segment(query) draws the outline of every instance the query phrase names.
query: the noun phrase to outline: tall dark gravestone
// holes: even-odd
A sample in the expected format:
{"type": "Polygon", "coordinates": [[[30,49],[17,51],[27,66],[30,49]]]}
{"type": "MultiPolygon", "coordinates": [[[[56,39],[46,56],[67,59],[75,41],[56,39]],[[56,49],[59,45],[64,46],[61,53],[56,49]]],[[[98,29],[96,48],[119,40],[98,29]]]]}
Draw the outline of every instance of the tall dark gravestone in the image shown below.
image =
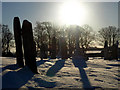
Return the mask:
{"type": "Polygon", "coordinates": [[[52,59],[56,59],[56,38],[54,36],[52,39],[52,44],[51,57],[52,59]]]}
{"type": "Polygon", "coordinates": [[[15,17],[14,20],[13,24],[14,30],[14,35],[16,47],[16,52],[17,64],[20,66],[18,67],[23,67],[24,66],[23,57],[22,47],[22,43],[21,30],[20,21],[18,17],[15,17]]]}
{"type": "Polygon", "coordinates": [[[112,59],[114,59],[118,60],[118,46],[119,44],[117,40],[116,44],[113,44],[112,49],[112,59]]]}
{"type": "Polygon", "coordinates": [[[46,51],[47,47],[43,42],[40,47],[40,57],[42,61],[44,57],[46,60],[47,56],[46,51]]]}
{"type": "Polygon", "coordinates": [[[61,58],[63,59],[67,59],[68,58],[67,53],[67,48],[66,44],[67,46],[65,38],[63,36],[62,38],[61,41],[62,39],[61,44],[61,58]]]}
{"type": "Polygon", "coordinates": [[[104,48],[104,60],[108,60],[110,57],[109,56],[109,52],[108,43],[109,42],[105,41],[104,48]]]}
{"type": "Polygon", "coordinates": [[[75,40],[76,38],[75,43],[75,50],[73,56],[74,54],[73,58],[75,58],[79,60],[80,62],[80,59],[82,63],[82,60],[86,60],[84,61],[88,60],[87,55],[86,57],[85,53],[83,49],[80,49],[79,40],[79,29],[80,29],[77,25],[75,29],[76,29],[76,35],[75,33],[76,37],[75,40]]]}
{"type": "Polygon", "coordinates": [[[58,45],[58,49],[57,58],[61,58],[61,47],[62,43],[61,45],[62,38],[60,37],[59,37],[58,45]]]}
{"type": "Polygon", "coordinates": [[[37,72],[36,59],[36,48],[35,43],[33,39],[32,25],[29,21],[25,20],[23,22],[22,29],[23,43],[24,50],[25,64],[30,68],[33,73],[39,73],[37,72]]]}

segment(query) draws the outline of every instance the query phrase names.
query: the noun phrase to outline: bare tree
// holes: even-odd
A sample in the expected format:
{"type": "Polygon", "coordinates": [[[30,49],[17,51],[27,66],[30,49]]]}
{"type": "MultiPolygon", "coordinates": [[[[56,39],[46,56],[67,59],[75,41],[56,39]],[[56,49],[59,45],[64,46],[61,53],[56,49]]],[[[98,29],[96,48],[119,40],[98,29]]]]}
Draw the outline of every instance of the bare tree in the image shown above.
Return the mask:
{"type": "Polygon", "coordinates": [[[74,51],[75,47],[75,40],[76,34],[75,36],[76,32],[75,34],[76,25],[71,25],[66,28],[67,39],[66,37],[67,42],[66,42],[69,52],[69,56],[71,56],[73,51],[74,51]]]}
{"type": "Polygon", "coordinates": [[[76,34],[77,33],[79,36],[79,44],[80,48],[81,48],[85,49],[90,47],[92,44],[94,40],[95,42],[95,35],[93,30],[91,29],[93,28],[88,25],[85,25],[81,27],[82,26],[73,25],[71,25],[67,27],[65,31],[68,33],[66,33],[67,35],[67,40],[66,38],[67,42],[67,46],[69,50],[69,54],[71,55],[72,54],[72,50],[73,52],[75,48],[76,34]],[[76,31],[76,27],[78,27],[78,30],[76,31]]]}
{"type": "Polygon", "coordinates": [[[58,30],[57,25],[53,24],[55,23],[49,22],[42,22],[42,24],[44,27],[47,34],[48,40],[47,38],[48,42],[48,47],[50,47],[52,38],[54,36],[56,36],[58,30]]]}
{"type": "Polygon", "coordinates": [[[41,44],[43,43],[46,44],[49,50],[51,49],[51,45],[52,41],[51,43],[53,35],[54,37],[58,37],[58,35],[59,31],[58,33],[59,27],[57,25],[51,22],[41,22],[37,21],[36,24],[35,28],[34,29],[34,36],[38,49],[39,49],[41,44]]]}
{"type": "Polygon", "coordinates": [[[120,41],[120,29],[118,29],[114,26],[107,26],[109,27],[102,28],[98,31],[100,39],[99,39],[101,43],[105,43],[103,42],[107,41],[109,46],[113,46],[111,45],[115,44],[116,41],[120,41]]]}
{"type": "Polygon", "coordinates": [[[42,22],[42,23],[44,26],[48,34],[46,35],[48,35],[48,39],[49,43],[48,42],[49,45],[47,46],[49,46],[51,42],[50,43],[51,37],[52,25],[52,23],[50,22],[42,22]]]}
{"type": "Polygon", "coordinates": [[[2,51],[3,53],[6,52],[8,53],[10,50],[10,41],[12,40],[13,36],[12,32],[9,30],[8,25],[2,25],[2,51]]]}
{"type": "Polygon", "coordinates": [[[83,48],[89,48],[91,44],[91,42],[92,44],[94,40],[95,42],[95,34],[92,28],[91,26],[90,28],[90,26],[86,24],[87,25],[83,25],[80,29],[80,37],[79,38],[80,42],[80,46],[83,48]]]}
{"type": "MultiPolygon", "coordinates": [[[[44,42],[45,42],[45,45],[46,43],[50,51],[51,49],[52,37],[55,37],[56,39],[56,43],[57,49],[57,51],[59,47],[58,45],[59,37],[64,37],[66,41],[65,40],[66,44],[66,45],[69,50],[69,54],[72,54],[72,52],[75,48],[75,44],[76,32],[76,25],[72,25],[68,26],[64,25],[60,26],[50,22],[36,22],[36,27],[34,29],[34,36],[38,47],[39,49],[39,45],[44,42]]],[[[89,25],[85,25],[82,27],[78,26],[79,28],[79,33],[78,31],[79,37],[79,41],[81,49],[82,48],[86,48],[90,47],[90,46],[92,42],[93,40],[94,42],[94,34],[92,29],[89,25]]]]}
{"type": "Polygon", "coordinates": [[[37,45],[37,52],[38,50],[40,47],[40,46],[43,42],[43,38],[42,35],[43,37],[42,33],[44,30],[44,28],[42,24],[40,23],[42,22],[38,22],[37,20],[36,25],[34,28],[34,32],[33,30],[34,34],[34,38],[37,45]]]}

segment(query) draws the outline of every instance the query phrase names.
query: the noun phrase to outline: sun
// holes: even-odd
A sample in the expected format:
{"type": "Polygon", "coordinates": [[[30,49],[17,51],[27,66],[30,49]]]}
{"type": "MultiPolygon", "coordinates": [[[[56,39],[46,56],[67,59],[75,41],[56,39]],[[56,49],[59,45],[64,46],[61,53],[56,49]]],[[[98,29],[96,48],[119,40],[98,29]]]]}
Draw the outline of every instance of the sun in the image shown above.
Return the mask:
{"type": "Polygon", "coordinates": [[[85,7],[84,4],[83,4],[80,2],[78,2],[74,0],[74,1],[65,2],[61,7],[60,10],[60,19],[63,24],[69,24],[67,25],[75,24],[79,25],[84,24],[85,21],[87,16],[87,12],[85,7]]]}

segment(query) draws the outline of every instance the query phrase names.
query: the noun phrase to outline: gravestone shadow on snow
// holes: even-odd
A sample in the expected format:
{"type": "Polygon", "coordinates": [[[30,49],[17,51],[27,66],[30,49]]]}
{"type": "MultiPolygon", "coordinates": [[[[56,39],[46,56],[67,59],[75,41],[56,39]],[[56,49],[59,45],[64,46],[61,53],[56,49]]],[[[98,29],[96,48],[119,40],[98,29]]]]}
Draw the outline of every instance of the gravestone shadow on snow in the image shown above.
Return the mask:
{"type": "Polygon", "coordinates": [[[15,71],[10,71],[6,73],[2,76],[2,87],[3,89],[10,88],[19,88],[27,83],[34,75],[34,73],[32,73],[30,69],[26,66],[25,67],[20,69],[21,70],[15,71]]]}
{"type": "Polygon", "coordinates": [[[113,66],[120,67],[120,64],[108,64],[106,65],[113,66]]]}
{"type": "MultiPolygon", "coordinates": [[[[19,69],[19,66],[16,64],[10,64],[12,65],[8,65],[2,68],[2,71],[1,69],[0,73],[7,69],[11,70],[15,70],[19,69]]],[[[45,63],[46,62],[50,60],[40,60],[36,62],[37,67],[38,66],[45,63]]]]}
{"type": "Polygon", "coordinates": [[[33,80],[37,83],[38,83],[39,88],[40,87],[51,88],[52,88],[56,86],[56,82],[50,82],[43,80],[40,78],[36,78],[33,80]]]}
{"type": "MultiPolygon", "coordinates": [[[[4,89],[6,89],[9,88],[7,89],[12,88],[19,88],[24,85],[30,80],[32,79],[32,78],[35,74],[26,66],[23,68],[19,68],[18,65],[14,64],[13,65],[9,65],[3,68],[2,71],[8,70],[8,72],[4,74],[3,73],[2,80],[2,88],[4,89]],[[21,70],[16,70],[19,69],[21,70]]],[[[55,87],[55,82],[48,82],[44,80],[43,81],[40,77],[39,79],[35,79],[36,82],[37,80],[38,85],[41,87],[50,88],[55,87]]],[[[48,61],[47,60],[43,61],[44,60],[40,61],[42,60],[38,61],[37,62],[38,67],[39,65],[44,64],[44,62],[48,61]]]]}
{"type": "Polygon", "coordinates": [[[80,73],[80,76],[82,80],[83,84],[83,88],[92,88],[91,84],[90,83],[86,73],[84,69],[85,67],[86,69],[87,65],[85,61],[82,57],[78,56],[72,58],[72,63],[73,61],[74,66],[78,68],[80,73]]]}
{"type": "Polygon", "coordinates": [[[45,63],[46,62],[50,60],[40,60],[38,61],[37,61],[36,65],[38,66],[45,63]]]}
{"type": "MultiPolygon", "coordinates": [[[[13,65],[8,65],[2,68],[2,72],[7,69],[11,70],[15,70],[19,69],[19,66],[16,64],[11,64],[13,65]]],[[[1,70],[0,72],[1,74],[1,70]]]]}
{"type": "Polygon", "coordinates": [[[64,67],[65,60],[64,58],[64,60],[60,60],[56,61],[56,63],[50,68],[49,69],[46,74],[46,75],[52,77],[53,75],[54,77],[56,73],[61,69],[62,69],[63,65],[64,67]]]}
{"type": "Polygon", "coordinates": [[[72,61],[75,67],[77,67],[79,69],[81,80],[82,78],[83,87],[85,90],[89,90],[87,89],[92,90],[99,88],[101,89],[101,87],[97,86],[91,86],[90,82],[84,69],[85,67],[86,69],[87,65],[84,59],[80,56],[73,56],[72,61]]]}

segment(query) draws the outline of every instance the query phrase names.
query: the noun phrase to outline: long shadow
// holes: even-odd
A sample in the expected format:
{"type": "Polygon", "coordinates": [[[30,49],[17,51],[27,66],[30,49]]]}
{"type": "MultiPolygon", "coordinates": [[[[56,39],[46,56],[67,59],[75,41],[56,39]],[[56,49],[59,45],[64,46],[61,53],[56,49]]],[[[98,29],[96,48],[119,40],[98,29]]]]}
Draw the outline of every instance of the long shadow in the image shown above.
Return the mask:
{"type": "Polygon", "coordinates": [[[40,78],[35,78],[34,81],[38,83],[38,86],[48,88],[52,88],[56,86],[56,82],[49,82],[45,81],[40,78]]]}
{"type": "Polygon", "coordinates": [[[54,65],[47,71],[46,75],[52,77],[53,75],[54,77],[56,73],[64,66],[65,60],[60,60],[56,61],[55,65],[54,65]]]}
{"type": "Polygon", "coordinates": [[[106,65],[113,66],[120,67],[120,64],[108,64],[106,65]]]}
{"type": "Polygon", "coordinates": [[[92,87],[86,73],[84,69],[85,67],[86,69],[87,65],[85,61],[82,57],[78,56],[79,57],[74,57],[73,56],[72,61],[75,67],[77,67],[79,70],[80,74],[83,84],[83,88],[86,89],[92,89],[92,87]]]}
{"type": "Polygon", "coordinates": [[[2,68],[2,71],[1,69],[0,73],[7,69],[11,70],[15,70],[19,69],[19,66],[16,64],[11,64],[13,65],[8,65],[2,68]]]}
{"type": "Polygon", "coordinates": [[[38,66],[45,63],[46,62],[50,60],[40,60],[38,61],[37,61],[36,65],[38,66]]]}
{"type": "MultiPolygon", "coordinates": [[[[31,78],[36,74],[32,73],[32,72],[26,65],[25,67],[20,69],[20,70],[17,71],[18,68],[16,65],[9,65],[5,67],[4,66],[3,70],[10,69],[12,70],[10,71],[9,71],[2,76],[2,89],[16,88],[16,89],[21,87],[26,84],[30,79],[31,81],[31,78]],[[15,69],[16,71],[14,71],[15,69]]],[[[55,82],[48,82],[44,80],[40,79],[39,80],[35,80],[40,84],[38,84],[40,87],[51,88],[55,87],[55,85],[56,87],[55,82]],[[48,84],[51,86],[46,85],[48,84]]],[[[38,61],[37,60],[37,65],[45,64],[43,63],[46,61],[40,61],[42,60],[38,61]]]]}
{"type": "Polygon", "coordinates": [[[29,79],[30,80],[33,76],[34,74],[30,71],[28,67],[25,66],[25,67],[17,71],[10,71],[3,75],[2,78],[2,87],[3,89],[12,88],[19,88],[27,83],[29,79]]]}
{"type": "MultiPolygon", "coordinates": [[[[7,69],[11,70],[15,70],[19,69],[19,66],[16,64],[11,64],[13,65],[8,65],[2,68],[2,72],[7,69]]],[[[37,67],[38,66],[45,63],[46,62],[50,60],[40,60],[36,62],[37,67]]],[[[1,74],[1,70],[0,72],[1,74]]]]}

